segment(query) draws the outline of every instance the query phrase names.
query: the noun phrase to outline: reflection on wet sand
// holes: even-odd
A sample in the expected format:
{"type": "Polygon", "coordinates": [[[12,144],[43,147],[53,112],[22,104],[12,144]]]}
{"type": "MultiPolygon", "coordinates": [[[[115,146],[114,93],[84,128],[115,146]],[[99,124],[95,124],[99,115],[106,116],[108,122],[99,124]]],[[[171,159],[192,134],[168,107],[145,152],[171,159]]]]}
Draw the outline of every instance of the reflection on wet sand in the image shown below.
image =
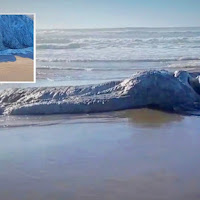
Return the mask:
{"type": "Polygon", "coordinates": [[[159,127],[163,125],[168,124],[175,122],[179,122],[184,119],[184,116],[183,116],[176,114],[169,113],[157,110],[147,109],[135,109],[133,110],[128,110],[119,112],[119,116],[123,118],[128,118],[128,119],[134,126],[149,127],[159,127]]]}
{"type": "Polygon", "coordinates": [[[64,115],[51,115],[29,116],[0,116],[0,123],[1,121],[0,127],[10,127],[33,126],[45,126],[59,124],[71,123],[75,124],[84,123],[95,123],[99,122],[104,123],[116,122],[127,121],[127,120],[134,126],[144,127],[147,128],[154,127],[158,127],[176,122],[180,122],[185,117],[177,114],[168,113],[156,110],[148,109],[134,109],[132,110],[128,110],[112,112],[105,113],[89,114],[82,114],[78,115],[74,114],[72,115],[68,114],[64,115]]]}

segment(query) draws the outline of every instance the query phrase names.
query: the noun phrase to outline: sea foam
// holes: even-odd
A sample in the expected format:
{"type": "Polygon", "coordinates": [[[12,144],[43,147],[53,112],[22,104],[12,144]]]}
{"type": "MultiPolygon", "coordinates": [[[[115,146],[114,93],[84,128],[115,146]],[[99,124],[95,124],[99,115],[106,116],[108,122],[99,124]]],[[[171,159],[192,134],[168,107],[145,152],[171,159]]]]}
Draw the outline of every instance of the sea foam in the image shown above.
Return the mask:
{"type": "Polygon", "coordinates": [[[188,73],[184,71],[181,71],[173,73],[166,71],[151,70],[137,73],[130,78],[122,81],[113,81],[97,85],[79,86],[48,87],[44,87],[19,89],[11,89],[0,92],[0,107],[1,114],[8,115],[32,115],[55,114],[68,114],[93,113],[113,111],[146,107],[155,108],[173,112],[198,115],[200,112],[200,88],[199,77],[193,77],[188,73]]]}

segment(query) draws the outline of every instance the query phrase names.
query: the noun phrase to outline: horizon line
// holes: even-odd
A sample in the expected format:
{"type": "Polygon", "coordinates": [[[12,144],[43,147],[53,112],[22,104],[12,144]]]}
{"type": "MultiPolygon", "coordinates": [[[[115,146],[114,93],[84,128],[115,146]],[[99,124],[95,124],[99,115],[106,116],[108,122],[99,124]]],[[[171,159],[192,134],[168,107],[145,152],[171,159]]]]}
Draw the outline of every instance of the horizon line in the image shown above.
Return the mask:
{"type": "Polygon", "coordinates": [[[97,27],[99,28],[95,27],[97,28],[93,27],[95,28],[90,27],[84,28],[36,28],[39,30],[84,30],[99,29],[122,29],[135,28],[139,28],[137,29],[142,28],[146,29],[155,28],[200,28],[200,26],[151,26],[153,27],[149,26],[134,26],[136,27],[130,26],[126,26],[128,27],[97,27]]]}

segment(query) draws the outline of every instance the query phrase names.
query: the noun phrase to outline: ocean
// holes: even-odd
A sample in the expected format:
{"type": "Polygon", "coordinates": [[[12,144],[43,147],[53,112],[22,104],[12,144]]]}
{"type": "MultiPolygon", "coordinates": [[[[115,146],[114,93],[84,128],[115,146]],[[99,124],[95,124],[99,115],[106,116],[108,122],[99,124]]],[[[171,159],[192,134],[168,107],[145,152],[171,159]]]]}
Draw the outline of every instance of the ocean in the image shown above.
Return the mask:
{"type": "Polygon", "coordinates": [[[40,84],[45,85],[77,85],[97,83],[113,80],[119,80],[129,77],[137,71],[149,69],[169,69],[167,70],[184,69],[191,70],[200,67],[200,28],[124,28],[102,29],[52,30],[37,30],[37,79],[40,84]]]}

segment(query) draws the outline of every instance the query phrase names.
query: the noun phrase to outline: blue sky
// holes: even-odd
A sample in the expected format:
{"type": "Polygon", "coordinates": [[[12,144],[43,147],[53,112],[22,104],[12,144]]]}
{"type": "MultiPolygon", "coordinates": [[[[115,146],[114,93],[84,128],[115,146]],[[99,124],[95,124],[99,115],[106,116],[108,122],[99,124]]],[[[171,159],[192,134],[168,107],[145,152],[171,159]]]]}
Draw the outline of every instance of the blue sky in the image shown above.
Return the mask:
{"type": "Polygon", "coordinates": [[[0,0],[1,5],[0,10],[1,13],[16,12],[33,12],[37,14],[37,28],[96,28],[111,27],[109,28],[118,27],[154,27],[195,26],[200,26],[200,0],[34,0],[0,0]]]}

